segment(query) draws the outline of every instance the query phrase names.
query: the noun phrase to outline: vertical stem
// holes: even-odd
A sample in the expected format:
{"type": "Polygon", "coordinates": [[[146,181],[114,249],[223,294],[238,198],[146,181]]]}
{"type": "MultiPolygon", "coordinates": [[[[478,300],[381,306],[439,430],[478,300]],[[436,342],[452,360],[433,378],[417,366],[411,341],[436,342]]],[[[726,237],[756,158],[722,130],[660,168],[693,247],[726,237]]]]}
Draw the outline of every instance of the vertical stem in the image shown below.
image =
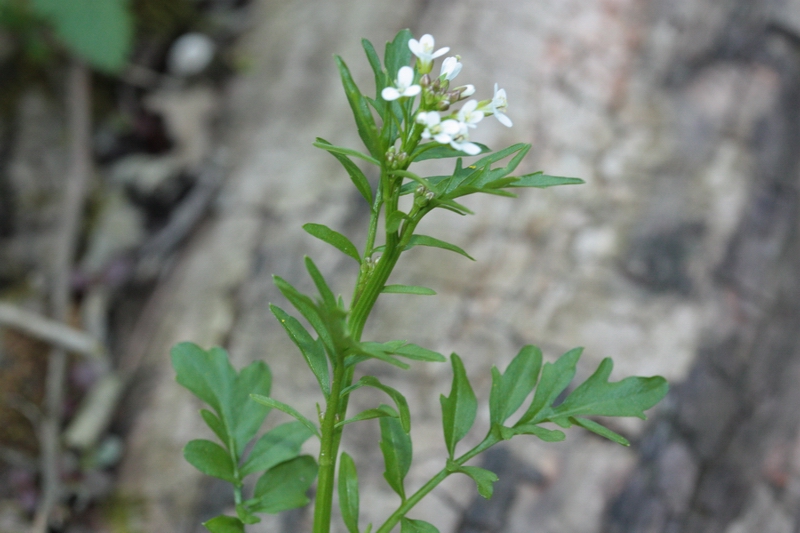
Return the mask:
{"type": "MultiPolygon", "coordinates": [[[[70,302],[70,279],[79,229],[86,187],[91,169],[90,134],[91,111],[89,103],[90,97],[90,75],[86,66],[74,59],[69,71],[67,94],[68,124],[70,135],[70,166],[54,250],[51,293],[51,314],[54,319],[65,323],[68,319],[70,302]]],[[[53,508],[59,501],[61,494],[59,470],[61,415],[64,391],[64,379],[67,363],[67,352],[55,347],[50,354],[46,379],[45,416],[40,429],[40,438],[42,449],[43,499],[37,511],[32,528],[32,533],[43,533],[47,531],[49,518],[53,508]]]]}

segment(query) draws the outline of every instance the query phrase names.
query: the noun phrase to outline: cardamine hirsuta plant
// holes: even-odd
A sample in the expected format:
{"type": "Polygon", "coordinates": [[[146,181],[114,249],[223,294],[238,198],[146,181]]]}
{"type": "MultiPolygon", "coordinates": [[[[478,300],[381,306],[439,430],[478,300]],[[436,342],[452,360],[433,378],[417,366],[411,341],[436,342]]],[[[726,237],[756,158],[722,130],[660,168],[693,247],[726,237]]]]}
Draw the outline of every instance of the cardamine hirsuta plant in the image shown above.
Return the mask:
{"type": "Polygon", "coordinates": [[[503,372],[493,366],[490,396],[490,429],[478,445],[466,451],[457,446],[470,430],[476,417],[477,401],[459,355],[450,354],[453,376],[449,394],[440,396],[444,442],[447,452],[440,471],[422,486],[411,489],[403,482],[412,461],[411,418],[406,397],[374,376],[361,374],[359,364],[372,358],[406,370],[408,360],[436,363],[448,361],[443,355],[405,340],[371,341],[361,339],[364,326],[378,298],[385,293],[434,295],[433,289],[387,283],[403,252],[417,246],[436,247],[472,258],[459,246],[414,231],[424,216],[438,208],[466,216],[471,211],[457,200],[477,192],[514,198],[513,190],[524,187],[540,188],[582,183],[581,179],[550,176],[543,173],[512,175],[531,145],[518,143],[496,152],[470,140],[474,129],[489,115],[510,128],[506,92],[495,85],[492,99],[471,99],[476,90],[472,85],[454,85],[462,66],[459,55],[443,59],[438,76],[434,72],[434,60],[446,54],[450,48],[436,49],[431,34],[417,40],[405,29],[386,45],[383,63],[369,40],[361,41],[374,74],[375,97],[363,95],[343,59],[334,57],[365,152],[335,145],[319,137],[314,144],[337,158],[371,209],[366,241],[361,250],[342,234],[321,224],[309,223],[303,229],[352,258],[359,265],[350,302],[334,294],[314,262],[306,256],[304,264],[319,294],[305,295],[279,276],[273,279],[278,289],[306,323],[274,304],[269,307],[307,363],[319,384],[320,396],[316,414],[303,413],[270,395],[271,373],[265,362],[257,361],[236,373],[222,347],[207,350],[187,342],[174,347],[171,357],[179,382],[212,408],[200,413],[220,442],[199,439],[187,443],[183,457],[202,472],[232,483],[237,516],[218,516],[203,524],[212,533],[244,533],[246,524],[259,523],[258,513],[275,513],[309,504],[309,491],[316,478],[313,533],[329,533],[336,491],[341,517],[349,533],[390,533],[399,523],[401,533],[437,533],[435,525],[408,516],[416,504],[450,475],[470,476],[482,497],[491,497],[496,474],[468,462],[495,444],[525,434],[551,443],[566,438],[559,429],[577,425],[620,444],[629,445],[625,438],[600,424],[594,416],[640,417],[665,396],[668,386],[663,377],[629,377],[617,382],[608,381],[614,363],[606,358],[589,378],[563,397],[575,374],[582,348],[571,349],[552,363],[543,363],[542,351],[533,345],[524,346],[503,372]],[[398,497],[397,509],[379,525],[360,526],[358,476],[353,458],[338,449],[347,426],[370,419],[379,420],[385,480],[398,497]],[[348,400],[364,386],[380,390],[390,401],[358,413],[348,413],[348,400]],[[454,157],[455,165],[452,174],[422,177],[410,169],[415,162],[454,157]],[[280,410],[294,419],[265,433],[252,443],[269,410],[280,410]],[[301,447],[308,438],[320,439],[319,457],[301,455],[301,447]],[[378,167],[378,185],[372,185],[356,161],[378,167]],[[401,208],[400,196],[412,196],[407,208],[401,208]],[[256,485],[245,484],[245,477],[258,474],[256,485]]]}

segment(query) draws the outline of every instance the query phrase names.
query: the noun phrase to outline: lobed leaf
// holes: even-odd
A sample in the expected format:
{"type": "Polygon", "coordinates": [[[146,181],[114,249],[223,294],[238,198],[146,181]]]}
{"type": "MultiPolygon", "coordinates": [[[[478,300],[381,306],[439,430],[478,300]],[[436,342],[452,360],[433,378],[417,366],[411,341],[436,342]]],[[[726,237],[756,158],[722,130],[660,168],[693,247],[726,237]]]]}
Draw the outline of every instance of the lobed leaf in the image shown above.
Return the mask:
{"type": "Polygon", "coordinates": [[[451,472],[459,472],[467,475],[475,481],[479,494],[483,497],[487,499],[491,498],[493,491],[493,484],[499,480],[495,473],[483,468],[472,466],[463,466],[450,459],[447,464],[447,470],[451,472]]]}
{"type": "Polygon", "coordinates": [[[453,370],[453,381],[449,397],[440,396],[445,441],[451,460],[454,456],[456,444],[466,435],[474,422],[477,411],[477,400],[468,379],[462,362],[459,356],[453,352],[451,359],[453,370]]]}
{"type": "Polygon", "coordinates": [[[404,479],[410,468],[412,457],[412,444],[410,436],[406,433],[398,419],[390,417],[379,418],[381,435],[380,448],[384,458],[385,468],[384,477],[391,488],[405,501],[404,479]]]}
{"type": "Polygon", "coordinates": [[[349,533],[359,533],[358,525],[359,509],[359,501],[358,480],[356,467],[352,458],[347,453],[343,452],[340,457],[339,467],[338,486],[339,503],[344,523],[347,528],[349,533]]]}
{"type": "Polygon", "coordinates": [[[184,448],[183,453],[185,460],[205,474],[222,479],[234,484],[238,483],[235,473],[235,466],[228,452],[216,443],[202,439],[191,440],[184,448]]]}
{"type": "Polygon", "coordinates": [[[254,491],[254,498],[246,503],[248,508],[253,512],[274,514],[279,512],[304,506],[310,501],[306,493],[316,477],[318,469],[316,461],[310,456],[305,455],[282,463],[270,469],[257,481],[254,491]]]}
{"type": "Polygon", "coordinates": [[[368,386],[382,391],[391,397],[397,407],[399,414],[399,418],[403,429],[406,433],[410,432],[410,412],[407,400],[400,392],[393,388],[382,383],[375,376],[364,376],[353,386],[353,390],[362,386],[368,386]]]}
{"type": "Polygon", "coordinates": [[[543,368],[541,377],[536,389],[533,400],[526,412],[515,425],[517,426],[529,423],[535,424],[546,419],[551,410],[550,406],[566,388],[574,377],[576,370],[576,366],[582,352],[583,348],[575,348],[565,353],[554,363],[545,363],[543,368]]]}
{"type": "Polygon", "coordinates": [[[209,427],[215,434],[219,438],[221,442],[227,444],[229,441],[229,436],[223,422],[213,413],[205,409],[201,409],[200,412],[203,419],[209,427]]]}
{"type": "Polygon", "coordinates": [[[308,223],[302,226],[304,230],[313,236],[333,246],[354,259],[360,264],[361,258],[356,246],[344,235],[321,224],[308,223]]]}
{"type": "Polygon", "coordinates": [[[255,472],[268,470],[278,464],[298,456],[303,443],[315,434],[303,422],[295,421],[279,425],[263,435],[259,438],[240,470],[241,477],[255,472]]]}
{"type": "Polygon", "coordinates": [[[501,440],[508,440],[514,436],[519,435],[533,435],[546,442],[559,442],[565,440],[566,436],[562,431],[556,430],[550,430],[534,424],[523,424],[511,428],[500,426],[493,426],[499,428],[501,440]]]}
{"type": "Polygon", "coordinates": [[[518,354],[507,367],[505,374],[501,374],[496,367],[492,367],[492,387],[490,395],[490,416],[492,424],[502,424],[516,411],[533,390],[538,380],[542,362],[542,354],[538,347],[527,345],[521,349],[518,354]]]}

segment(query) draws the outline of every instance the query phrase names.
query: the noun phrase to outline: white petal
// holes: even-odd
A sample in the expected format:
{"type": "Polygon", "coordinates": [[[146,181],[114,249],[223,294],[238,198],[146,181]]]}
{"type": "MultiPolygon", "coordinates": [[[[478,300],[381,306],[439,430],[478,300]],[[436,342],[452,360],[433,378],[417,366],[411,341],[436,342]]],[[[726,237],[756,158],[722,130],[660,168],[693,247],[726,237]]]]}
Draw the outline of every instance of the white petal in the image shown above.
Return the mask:
{"type": "Polygon", "coordinates": [[[512,127],[513,124],[511,120],[504,114],[496,111],[494,115],[498,120],[501,124],[507,127],[512,127]]]}
{"type": "Polygon", "coordinates": [[[467,85],[463,87],[465,87],[463,91],[461,91],[461,96],[463,97],[467,97],[471,96],[475,93],[475,89],[474,85],[470,84],[467,85]]]}
{"type": "Polygon", "coordinates": [[[460,134],[462,128],[460,123],[456,120],[448,119],[441,123],[441,128],[442,132],[446,134],[452,136],[460,134]]]}
{"type": "Polygon", "coordinates": [[[408,43],[409,48],[414,55],[420,57],[424,54],[421,43],[415,39],[410,39],[408,43]]]}
{"type": "Polygon", "coordinates": [[[462,107],[459,113],[463,113],[465,115],[470,114],[477,108],[478,102],[477,100],[468,100],[462,107]]]}
{"type": "Polygon", "coordinates": [[[413,85],[411,86],[406,88],[403,92],[403,96],[407,97],[411,97],[415,96],[421,92],[421,86],[419,85],[413,85]]]}
{"type": "Polygon", "coordinates": [[[461,143],[459,149],[470,155],[476,155],[481,152],[481,148],[476,144],[469,142],[461,143]]]}
{"type": "MultiPolygon", "coordinates": [[[[449,47],[443,47],[432,54],[431,57],[433,59],[437,58],[447,53],[450,49],[449,47]]],[[[431,46],[432,50],[433,46],[431,46]]]]}
{"type": "Polygon", "coordinates": [[[447,144],[451,142],[452,140],[451,136],[445,133],[439,133],[433,137],[435,141],[441,144],[447,144]]]}
{"type": "Polygon", "coordinates": [[[419,43],[421,46],[422,51],[426,54],[430,54],[433,50],[435,43],[433,36],[430,34],[425,34],[420,38],[419,43]]]}
{"type": "Polygon", "coordinates": [[[401,95],[399,91],[393,87],[387,87],[382,90],[381,95],[384,100],[389,101],[397,100],[401,95]]]}
{"type": "Polygon", "coordinates": [[[409,87],[413,82],[414,74],[414,70],[408,66],[404,66],[399,69],[397,77],[397,83],[398,87],[402,88],[409,87]]]}

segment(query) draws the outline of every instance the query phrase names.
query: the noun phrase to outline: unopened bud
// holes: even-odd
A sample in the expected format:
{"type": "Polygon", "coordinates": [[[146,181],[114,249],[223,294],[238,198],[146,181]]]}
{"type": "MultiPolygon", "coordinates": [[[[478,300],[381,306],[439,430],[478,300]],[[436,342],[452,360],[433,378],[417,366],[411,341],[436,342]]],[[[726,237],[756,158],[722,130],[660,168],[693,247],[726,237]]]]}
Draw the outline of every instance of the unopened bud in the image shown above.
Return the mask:
{"type": "Polygon", "coordinates": [[[430,86],[431,84],[431,78],[429,74],[424,74],[420,79],[418,84],[422,86],[420,87],[426,88],[430,86]]]}
{"type": "Polygon", "coordinates": [[[445,111],[449,109],[451,102],[445,99],[438,102],[437,107],[439,111],[445,111]]]}

